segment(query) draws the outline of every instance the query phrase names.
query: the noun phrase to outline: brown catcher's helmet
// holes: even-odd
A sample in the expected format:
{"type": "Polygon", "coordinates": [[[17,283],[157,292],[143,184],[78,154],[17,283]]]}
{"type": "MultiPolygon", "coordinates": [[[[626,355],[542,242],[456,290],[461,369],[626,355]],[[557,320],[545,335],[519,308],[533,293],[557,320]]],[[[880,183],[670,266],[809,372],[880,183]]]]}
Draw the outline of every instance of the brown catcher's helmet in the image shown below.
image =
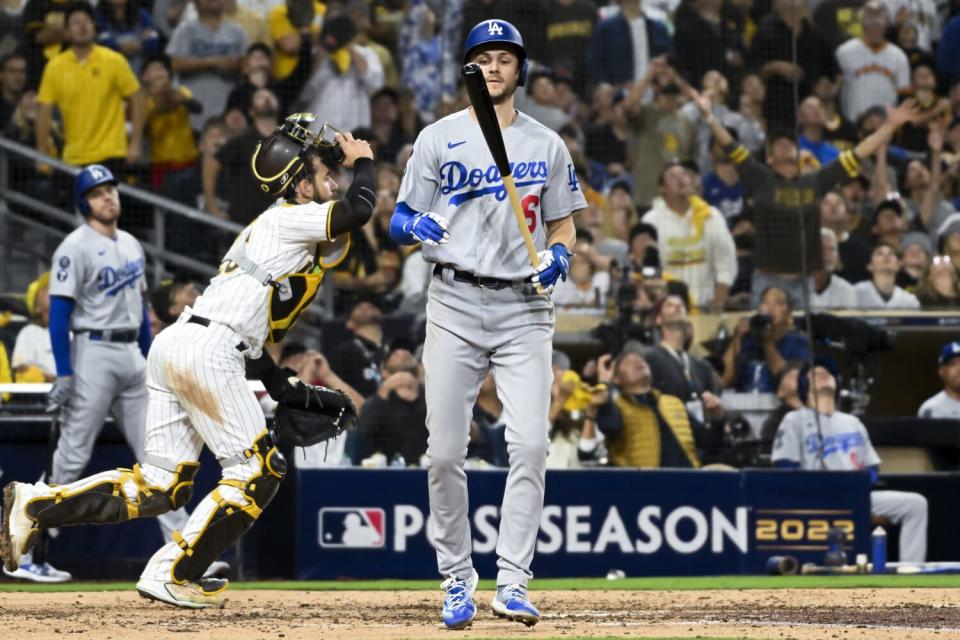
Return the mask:
{"type": "Polygon", "coordinates": [[[283,196],[304,170],[306,157],[315,151],[321,160],[334,170],[342,161],[344,156],[340,147],[331,137],[339,131],[325,122],[317,133],[311,130],[316,117],[309,113],[297,113],[287,117],[281,125],[257,146],[251,160],[252,171],[259,183],[261,190],[274,196],[283,196]]]}

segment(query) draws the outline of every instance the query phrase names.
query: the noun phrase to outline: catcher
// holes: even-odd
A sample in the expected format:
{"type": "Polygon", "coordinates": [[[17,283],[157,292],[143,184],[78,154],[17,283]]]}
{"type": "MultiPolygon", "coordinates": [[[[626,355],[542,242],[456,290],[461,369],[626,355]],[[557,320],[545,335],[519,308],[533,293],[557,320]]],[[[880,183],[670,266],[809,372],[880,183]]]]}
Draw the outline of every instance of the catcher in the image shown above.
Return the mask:
{"type": "Polygon", "coordinates": [[[334,436],[355,422],[356,409],[344,393],[304,384],[275,365],[262,346],[279,341],[316,294],[325,271],[344,258],[349,248],[349,231],[360,228],[370,217],[375,205],[374,165],[369,144],[325,125],[315,132],[313,114],[294,114],[258,146],[252,158],[252,170],[262,189],[279,199],[237,237],[203,295],[155,339],[147,360],[148,411],[143,464],[100,473],[64,486],[10,482],[4,489],[4,509],[0,545],[5,566],[14,570],[42,529],[88,523],[105,524],[158,515],[185,505],[191,498],[198,457],[205,443],[222,465],[222,478],[217,487],[200,501],[183,529],[151,557],[136,586],[142,596],[185,608],[222,607],[227,581],[202,577],[206,567],[248,530],[274,496],[287,468],[254,394],[247,388],[246,373],[260,378],[278,405],[276,421],[279,436],[298,446],[308,446],[334,436]],[[342,199],[333,200],[339,190],[332,174],[340,164],[353,170],[354,180],[342,199]]]}

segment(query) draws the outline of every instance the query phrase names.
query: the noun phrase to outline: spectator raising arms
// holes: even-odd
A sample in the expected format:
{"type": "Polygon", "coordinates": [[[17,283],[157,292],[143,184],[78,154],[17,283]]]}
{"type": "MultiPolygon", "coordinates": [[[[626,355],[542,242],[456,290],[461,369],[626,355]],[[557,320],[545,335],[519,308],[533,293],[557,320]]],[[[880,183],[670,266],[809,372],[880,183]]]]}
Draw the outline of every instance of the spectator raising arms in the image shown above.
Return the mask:
{"type": "Polygon", "coordinates": [[[736,144],[730,133],[711,115],[711,102],[690,88],[690,95],[697,103],[718,142],[725,147],[747,189],[752,195],[755,208],[764,213],[755,217],[757,232],[756,270],[752,282],[754,301],[766,287],[776,285],[788,288],[795,299],[801,299],[802,280],[798,275],[806,269],[815,270],[822,267],[818,200],[829,191],[846,175],[852,178],[859,177],[860,162],[872,155],[904,124],[918,118],[917,105],[910,99],[890,112],[888,120],[852,150],[842,153],[835,162],[803,175],[799,174],[798,149],[791,133],[783,132],[770,134],[767,138],[767,165],[760,163],[742,145],[736,144]],[[797,242],[798,212],[801,217],[805,243],[797,242]],[[800,247],[805,245],[807,254],[801,255],[800,247]]]}
{"type": "Polygon", "coordinates": [[[648,207],[657,194],[659,172],[670,162],[696,159],[698,152],[696,126],[680,112],[682,97],[682,81],[673,68],[668,65],[665,57],[659,57],[652,60],[644,77],[632,85],[623,106],[629,116],[634,129],[634,135],[628,141],[628,156],[632,167],[634,187],[634,199],[639,207],[648,207]],[[644,104],[644,96],[651,87],[654,94],[653,103],[644,104]]]}

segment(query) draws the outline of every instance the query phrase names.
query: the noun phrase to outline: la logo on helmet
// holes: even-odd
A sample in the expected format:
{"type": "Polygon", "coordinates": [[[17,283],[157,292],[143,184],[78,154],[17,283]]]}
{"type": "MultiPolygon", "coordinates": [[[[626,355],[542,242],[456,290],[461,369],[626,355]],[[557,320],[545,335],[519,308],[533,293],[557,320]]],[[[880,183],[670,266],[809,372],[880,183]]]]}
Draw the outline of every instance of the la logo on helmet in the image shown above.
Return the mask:
{"type": "Polygon", "coordinates": [[[93,167],[91,170],[91,175],[94,180],[98,180],[102,178],[105,174],[101,169],[97,167],[93,167]]]}
{"type": "Polygon", "coordinates": [[[502,35],[503,31],[502,27],[498,23],[494,21],[488,21],[488,35],[498,35],[496,36],[502,35]]]}

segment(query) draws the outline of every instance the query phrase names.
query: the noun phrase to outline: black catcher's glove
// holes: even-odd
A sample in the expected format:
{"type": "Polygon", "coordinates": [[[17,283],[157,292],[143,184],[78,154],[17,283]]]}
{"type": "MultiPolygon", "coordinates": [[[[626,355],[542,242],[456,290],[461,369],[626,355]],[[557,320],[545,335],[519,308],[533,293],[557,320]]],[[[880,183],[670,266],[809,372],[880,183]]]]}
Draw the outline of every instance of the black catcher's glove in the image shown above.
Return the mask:
{"type": "Polygon", "coordinates": [[[324,387],[307,384],[297,379],[295,372],[289,369],[278,367],[265,350],[259,359],[246,361],[248,375],[261,379],[270,397],[278,402],[275,414],[275,428],[281,442],[295,446],[304,447],[326,441],[353,427],[357,419],[356,407],[345,393],[324,387]]]}
{"type": "Polygon", "coordinates": [[[340,391],[297,381],[279,402],[275,412],[275,427],[281,442],[300,447],[307,447],[335,437],[355,425],[357,418],[355,406],[348,396],[340,391]]]}

